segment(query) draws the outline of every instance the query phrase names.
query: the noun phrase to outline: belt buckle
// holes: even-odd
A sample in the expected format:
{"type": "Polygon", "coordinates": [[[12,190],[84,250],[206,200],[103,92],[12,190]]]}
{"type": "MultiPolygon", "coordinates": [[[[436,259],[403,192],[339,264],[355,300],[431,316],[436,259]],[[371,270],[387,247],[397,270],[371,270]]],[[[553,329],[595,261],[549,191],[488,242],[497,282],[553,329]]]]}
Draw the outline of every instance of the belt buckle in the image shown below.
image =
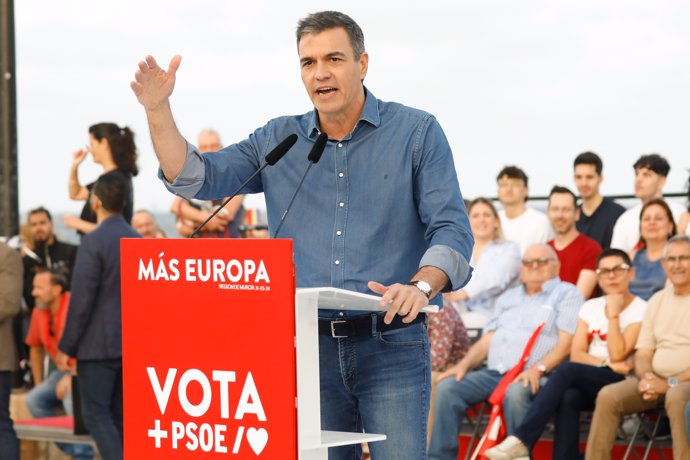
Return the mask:
{"type": "Polygon", "coordinates": [[[331,334],[332,338],[346,338],[349,336],[345,335],[336,335],[335,329],[335,325],[341,323],[345,323],[348,321],[344,320],[333,320],[331,321],[330,322],[330,326],[331,334]]]}

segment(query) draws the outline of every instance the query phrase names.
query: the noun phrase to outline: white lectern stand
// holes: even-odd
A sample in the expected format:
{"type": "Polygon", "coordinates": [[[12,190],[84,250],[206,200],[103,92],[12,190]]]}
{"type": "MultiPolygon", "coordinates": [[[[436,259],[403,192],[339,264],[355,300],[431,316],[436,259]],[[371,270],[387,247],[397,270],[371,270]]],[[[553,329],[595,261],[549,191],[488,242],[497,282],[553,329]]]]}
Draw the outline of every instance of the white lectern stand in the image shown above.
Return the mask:
{"type": "MultiPolygon", "coordinates": [[[[295,306],[297,363],[298,423],[298,443],[300,460],[327,460],[327,448],[338,446],[385,440],[386,434],[334,432],[321,430],[320,403],[318,309],[368,311],[383,311],[379,304],[379,297],[336,288],[311,288],[307,289],[297,289],[295,306]]],[[[438,312],[437,305],[424,308],[425,312],[438,312]]]]}

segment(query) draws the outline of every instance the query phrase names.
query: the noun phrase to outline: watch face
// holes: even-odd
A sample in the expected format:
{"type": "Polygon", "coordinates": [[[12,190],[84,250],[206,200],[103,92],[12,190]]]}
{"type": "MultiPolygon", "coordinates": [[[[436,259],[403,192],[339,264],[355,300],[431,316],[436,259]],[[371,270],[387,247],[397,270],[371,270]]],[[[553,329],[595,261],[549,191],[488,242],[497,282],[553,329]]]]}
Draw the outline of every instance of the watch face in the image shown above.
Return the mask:
{"type": "Polygon", "coordinates": [[[670,387],[674,387],[678,385],[678,379],[675,377],[669,377],[667,381],[667,382],[670,387]]]}

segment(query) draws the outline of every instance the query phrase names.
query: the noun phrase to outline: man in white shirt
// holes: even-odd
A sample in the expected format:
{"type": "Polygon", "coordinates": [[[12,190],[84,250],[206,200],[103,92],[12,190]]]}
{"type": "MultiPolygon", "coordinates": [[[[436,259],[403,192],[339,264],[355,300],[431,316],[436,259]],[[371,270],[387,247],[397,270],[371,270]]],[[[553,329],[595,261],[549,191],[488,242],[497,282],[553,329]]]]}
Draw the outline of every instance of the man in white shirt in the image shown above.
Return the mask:
{"type": "MultiPolygon", "coordinates": [[[[662,192],[670,169],[670,165],[665,158],[657,154],[641,155],[633,166],[635,171],[635,196],[639,198],[641,203],[629,209],[619,217],[614,227],[611,243],[611,247],[620,249],[629,252],[639,243],[640,236],[639,232],[640,220],[640,213],[643,205],[650,200],[657,198],[663,198],[662,192]]],[[[667,201],[677,224],[685,210],[683,206],[674,202],[667,201]]]]}
{"type": "Polygon", "coordinates": [[[497,174],[498,196],[503,208],[499,213],[502,229],[506,239],[517,242],[521,248],[521,255],[530,246],[534,244],[545,243],[554,237],[553,229],[546,215],[525,205],[528,194],[528,178],[524,171],[516,166],[506,166],[497,174]]]}

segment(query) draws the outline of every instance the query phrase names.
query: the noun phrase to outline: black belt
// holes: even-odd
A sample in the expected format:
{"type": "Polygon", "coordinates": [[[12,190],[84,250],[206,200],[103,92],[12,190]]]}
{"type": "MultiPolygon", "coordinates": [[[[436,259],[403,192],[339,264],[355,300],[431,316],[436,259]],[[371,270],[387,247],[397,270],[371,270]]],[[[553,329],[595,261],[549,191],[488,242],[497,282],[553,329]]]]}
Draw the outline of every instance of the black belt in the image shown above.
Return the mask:
{"type": "Polygon", "coordinates": [[[319,318],[319,334],[326,335],[336,338],[346,338],[372,336],[379,332],[383,332],[402,328],[425,321],[426,317],[425,313],[420,313],[412,322],[408,323],[403,322],[404,317],[396,315],[390,324],[383,323],[385,314],[378,314],[374,313],[370,315],[351,318],[319,318]]]}

